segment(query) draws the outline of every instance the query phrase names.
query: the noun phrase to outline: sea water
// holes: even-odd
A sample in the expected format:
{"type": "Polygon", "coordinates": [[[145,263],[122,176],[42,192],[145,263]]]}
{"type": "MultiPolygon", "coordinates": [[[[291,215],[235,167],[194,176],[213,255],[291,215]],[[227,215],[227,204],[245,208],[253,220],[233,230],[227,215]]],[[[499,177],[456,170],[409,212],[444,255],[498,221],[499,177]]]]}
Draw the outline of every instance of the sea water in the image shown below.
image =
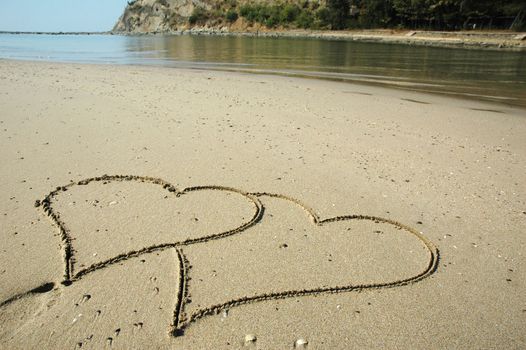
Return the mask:
{"type": "Polygon", "coordinates": [[[526,52],[498,51],[479,49],[444,48],[382,43],[369,43],[338,40],[233,36],[157,35],[126,36],[112,35],[58,35],[0,34],[0,58],[8,59],[107,64],[149,65],[198,69],[212,69],[295,76],[388,86],[399,88],[495,101],[526,108],[526,52]]]}

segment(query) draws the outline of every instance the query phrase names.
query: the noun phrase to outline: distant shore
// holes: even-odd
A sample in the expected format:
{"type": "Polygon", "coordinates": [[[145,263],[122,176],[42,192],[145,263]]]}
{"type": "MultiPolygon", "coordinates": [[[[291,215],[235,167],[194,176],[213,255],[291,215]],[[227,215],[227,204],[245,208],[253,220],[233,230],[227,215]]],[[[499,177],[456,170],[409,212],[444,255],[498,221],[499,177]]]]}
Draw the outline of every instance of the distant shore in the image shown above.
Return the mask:
{"type": "Polygon", "coordinates": [[[377,29],[371,30],[335,31],[289,30],[268,30],[261,28],[252,28],[246,31],[231,31],[227,28],[194,27],[189,29],[183,29],[167,32],[150,32],[146,33],[140,32],[36,32],[0,31],[0,34],[59,35],[197,35],[240,36],[280,37],[295,38],[313,38],[317,39],[351,41],[401,44],[423,46],[480,49],[522,51],[526,51],[526,33],[522,32],[494,31],[462,31],[454,32],[434,31],[377,29]]]}

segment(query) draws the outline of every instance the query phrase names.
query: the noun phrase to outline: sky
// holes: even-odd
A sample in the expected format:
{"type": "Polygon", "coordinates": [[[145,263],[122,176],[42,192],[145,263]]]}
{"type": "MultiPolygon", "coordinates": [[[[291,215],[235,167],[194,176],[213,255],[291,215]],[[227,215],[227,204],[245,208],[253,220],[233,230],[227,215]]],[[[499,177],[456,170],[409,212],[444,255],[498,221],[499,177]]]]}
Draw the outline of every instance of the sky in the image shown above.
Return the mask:
{"type": "Polygon", "coordinates": [[[0,0],[0,31],[75,31],[106,31],[111,30],[126,6],[128,0],[0,0]]]}

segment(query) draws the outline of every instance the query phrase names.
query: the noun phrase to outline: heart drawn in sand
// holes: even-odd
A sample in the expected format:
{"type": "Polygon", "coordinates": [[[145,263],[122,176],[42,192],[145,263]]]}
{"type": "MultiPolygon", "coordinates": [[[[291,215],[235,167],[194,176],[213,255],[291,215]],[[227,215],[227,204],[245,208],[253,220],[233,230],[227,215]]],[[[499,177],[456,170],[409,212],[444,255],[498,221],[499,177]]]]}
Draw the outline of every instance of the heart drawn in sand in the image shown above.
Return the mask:
{"type": "Polygon", "coordinates": [[[249,193],[233,188],[217,186],[200,186],[179,190],[164,180],[155,178],[123,175],[110,176],[105,175],[69,184],[58,188],[35,205],[42,207],[59,231],[64,259],[64,284],[70,284],[90,273],[140,255],[166,249],[175,249],[179,262],[179,287],[171,332],[174,336],[181,335],[186,328],[201,318],[241,305],[263,301],[323,294],[398,287],[418,282],[432,274],[438,268],[439,250],[420,232],[394,220],[365,215],[351,215],[322,219],[311,209],[296,199],[284,195],[267,193],[249,193]],[[261,198],[282,200],[299,207],[306,212],[315,228],[323,228],[345,223],[365,222],[388,226],[418,242],[426,252],[426,261],[422,263],[408,275],[378,280],[368,280],[360,282],[339,281],[329,286],[322,282],[319,287],[309,285],[265,293],[253,292],[205,307],[201,307],[187,314],[186,309],[190,289],[189,282],[189,263],[181,247],[197,244],[205,244],[222,238],[239,235],[264,225],[266,218],[261,198]],[[153,195],[156,207],[141,206],[142,200],[153,195]],[[140,210],[130,211],[126,203],[131,204],[140,210]],[[84,205],[77,205],[77,197],[82,199],[84,205]],[[114,234],[119,238],[116,245],[114,234]]]}
{"type": "Polygon", "coordinates": [[[68,284],[86,274],[117,262],[146,253],[186,245],[200,243],[233,235],[243,231],[257,222],[262,214],[262,205],[256,197],[233,188],[217,186],[199,186],[179,190],[164,180],[149,177],[129,176],[111,176],[105,175],[58,187],[43,200],[37,202],[58,228],[62,240],[64,260],[64,283],[68,284]],[[147,205],[154,199],[155,207],[147,205]]]}

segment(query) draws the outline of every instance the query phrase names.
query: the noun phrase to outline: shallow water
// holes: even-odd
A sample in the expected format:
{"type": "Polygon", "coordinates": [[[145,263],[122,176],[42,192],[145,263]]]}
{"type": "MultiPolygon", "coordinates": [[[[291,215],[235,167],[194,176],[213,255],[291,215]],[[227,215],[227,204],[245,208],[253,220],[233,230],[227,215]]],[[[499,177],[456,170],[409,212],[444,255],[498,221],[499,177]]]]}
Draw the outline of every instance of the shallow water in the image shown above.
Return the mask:
{"type": "Polygon", "coordinates": [[[427,91],[463,97],[469,97],[500,102],[526,108],[526,52],[517,52],[440,48],[404,45],[311,39],[220,36],[192,36],[188,35],[170,36],[57,35],[22,35],[0,34],[0,58],[33,60],[113,64],[131,64],[242,71],[271,74],[280,74],[375,84],[419,91],[427,91]]]}

